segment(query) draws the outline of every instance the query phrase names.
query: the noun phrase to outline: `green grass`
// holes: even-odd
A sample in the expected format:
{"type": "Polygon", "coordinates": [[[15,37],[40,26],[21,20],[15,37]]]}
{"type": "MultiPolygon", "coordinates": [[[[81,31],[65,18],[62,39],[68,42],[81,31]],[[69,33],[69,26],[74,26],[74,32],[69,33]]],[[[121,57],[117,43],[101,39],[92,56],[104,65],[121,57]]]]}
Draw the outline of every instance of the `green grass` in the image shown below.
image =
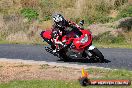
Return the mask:
{"type": "MultiPolygon", "coordinates": [[[[128,48],[132,49],[132,44],[124,43],[120,44],[114,43],[115,44],[110,43],[112,44],[100,43],[94,41],[93,43],[96,47],[101,48],[128,48]]],[[[33,45],[47,45],[47,43],[46,42],[37,44],[38,43],[34,43],[20,42],[12,42],[4,41],[0,41],[0,44],[20,44],[33,45]]]]}
{"type": "Polygon", "coordinates": [[[8,41],[4,41],[2,40],[1,39],[0,44],[9,44],[9,42],[8,41]]]}
{"type": "Polygon", "coordinates": [[[89,74],[97,75],[95,74],[100,75],[99,78],[91,78],[94,79],[127,79],[132,80],[132,71],[130,71],[123,69],[117,70],[116,68],[115,70],[109,69],[104,69],[94,68],[90,68],[86,70],[90,73],[89,74]]]}
{"type": "Polygon", "coordinates": [[[0,88],[131,88],[132,86],[125,86],[127,87],[123,86],[91,86],[83,87],[79,84],[80,83],[76,81],[72,82],[59,81],[55,80],[54,81],[52,80],[31,80],[29,81],[15,81],[8,83],[2,84],[1,83],[0,88]]]}
{"type": "Polygon", "coordinates": [[[132,49],[132,44],[126,43],[119,44],[115,43],[114,44],[110,43],[110,44],[103,43],[93,42],[94,45],[99,48],[128,48],[132,49]]]}
{"type": "Polygon", "coordinates": [[[31,80],[29,81],[17,81],[11,82],[7,84],[2,84],[1,83],[0,88],[81,88],[79,84],[76,82],[71,82],[59,81],[55,80],[57,81],[49,80],[31,80]]]}
{"type": "Polygon", "coordinates": [[[102,34],[98,34],[100,35],[94,37],[93,39],[93,43],[96,47],[105,48],[132,48],[132,44],[130,38],[131,40],[130,33],[126,34],[127,35],[119,34],[118,36],[114,36],[111,34],[109,33],[111,32],[106,32],[102,34]]]}
{"type": "Polygon", "coordinates": [[[44,42],[40,42],[42,43],[38,42],[40,43],[34,42],[15,42],[11,41],[13,42],[6,41],[2,41],[4,40],[0,41],[0,44],[18,44],[31,45],[46,45],[48,43],[44,42]]]}
{"type": "Polygon", "coordinates": [[[132,6],[131,5],[127,5],[127,6],[123,8],[120,10],[118,15],[116,19],[118,20],[122,18],[128,17],[132,17],[132,6]]]}
{"type": "MultiPolygon", "coordinates": [[[[77,80],[73,81],[69,81],[55,80],[24,80],[22,81],[12,81],[8,83],[2,83],[0,84],[0,88],[84,88],[84,87],[82,87],[77,80]]],[[[104,69],[90,68],[86,70],[90,73],[88,74],[93,74],[93,75],[97,74],[98,75],[103,75],[98,78],[99,79],[127,79],[132,80],[132,71],[122,70],[118,70],[104,69]]],[[[132,88],[132,84],[131,86],[89,86],[85,87],[86,88],[132,88]]],[[[95,77],[91,78],[91,80],[95,79],[93,78],[95,77]]]]}

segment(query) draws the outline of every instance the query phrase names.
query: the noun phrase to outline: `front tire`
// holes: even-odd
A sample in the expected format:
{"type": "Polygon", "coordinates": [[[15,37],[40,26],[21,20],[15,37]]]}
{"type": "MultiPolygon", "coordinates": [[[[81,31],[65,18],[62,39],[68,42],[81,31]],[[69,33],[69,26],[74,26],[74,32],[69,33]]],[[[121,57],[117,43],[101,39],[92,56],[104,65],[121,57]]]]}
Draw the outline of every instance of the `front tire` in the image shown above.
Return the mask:
{"type": "Polygon", "coordinates": [[[96,48],[94,48],[91,52],[93,56],[94,59],[99,62],[103,62],[104,61],[104,57],[102,53],[96,48]]]}

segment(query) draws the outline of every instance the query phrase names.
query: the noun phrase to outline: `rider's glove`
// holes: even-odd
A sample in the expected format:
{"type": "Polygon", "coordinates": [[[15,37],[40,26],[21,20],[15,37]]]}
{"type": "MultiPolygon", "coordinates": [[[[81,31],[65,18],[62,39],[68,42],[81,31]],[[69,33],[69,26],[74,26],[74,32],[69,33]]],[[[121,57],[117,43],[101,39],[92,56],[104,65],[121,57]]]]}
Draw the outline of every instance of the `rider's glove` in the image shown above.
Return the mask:
{"type": "Polygon", "coordinates": [[[66,42],[62,42],[63,45],[61,46],[65,47],[68,46],[64,43],[66,42]]]}

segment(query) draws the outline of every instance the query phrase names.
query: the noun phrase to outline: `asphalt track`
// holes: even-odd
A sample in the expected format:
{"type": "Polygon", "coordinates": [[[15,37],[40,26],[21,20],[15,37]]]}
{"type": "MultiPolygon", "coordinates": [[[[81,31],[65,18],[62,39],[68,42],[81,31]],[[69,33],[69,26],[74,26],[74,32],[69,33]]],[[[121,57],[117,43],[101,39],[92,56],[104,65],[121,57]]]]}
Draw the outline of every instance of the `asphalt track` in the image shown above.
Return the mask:
{"type": "Polygon", "coordinates": [[[29,60],[40,61],[54,62],[61,63],[77,64],[81,65],[94,66],[107,68],[118,69],[123,69],[132,70],[132,49],[126,49],[110,48],[103,48],[99,49],[103,54],[105,58],[106,59],[104,63],[99,63],[86,59],[74,59],[67,62],[61,61],[59,61],[59,58],[45,51],[45,50],[44,46],[36,45],[35,46],[31,45],[19,45],[11,44],[13,45],[5,44],[0,44],[0,58],[15,59],[29,60]]]}

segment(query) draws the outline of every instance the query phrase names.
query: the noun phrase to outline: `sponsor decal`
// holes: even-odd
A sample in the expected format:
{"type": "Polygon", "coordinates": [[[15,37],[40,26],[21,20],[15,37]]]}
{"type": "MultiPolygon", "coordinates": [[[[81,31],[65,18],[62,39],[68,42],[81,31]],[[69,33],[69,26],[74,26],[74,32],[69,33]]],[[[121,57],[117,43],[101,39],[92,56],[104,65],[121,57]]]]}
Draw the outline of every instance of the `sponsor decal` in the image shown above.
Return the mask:
{"type": "Polygon", "coordinates": [[[113,79],[115,80],[90,80],[89,77],[89,73],[84,70],[84,68],[82,68],[82,75],[79,79],[79,81],[82,86],[95,85],[113,85],[124,86],[122,85],[126,86],[124,85],[128,86],[131,85],[131,81],[129,80],[121,80],[115,79],[117,80],[113,79]]]}

